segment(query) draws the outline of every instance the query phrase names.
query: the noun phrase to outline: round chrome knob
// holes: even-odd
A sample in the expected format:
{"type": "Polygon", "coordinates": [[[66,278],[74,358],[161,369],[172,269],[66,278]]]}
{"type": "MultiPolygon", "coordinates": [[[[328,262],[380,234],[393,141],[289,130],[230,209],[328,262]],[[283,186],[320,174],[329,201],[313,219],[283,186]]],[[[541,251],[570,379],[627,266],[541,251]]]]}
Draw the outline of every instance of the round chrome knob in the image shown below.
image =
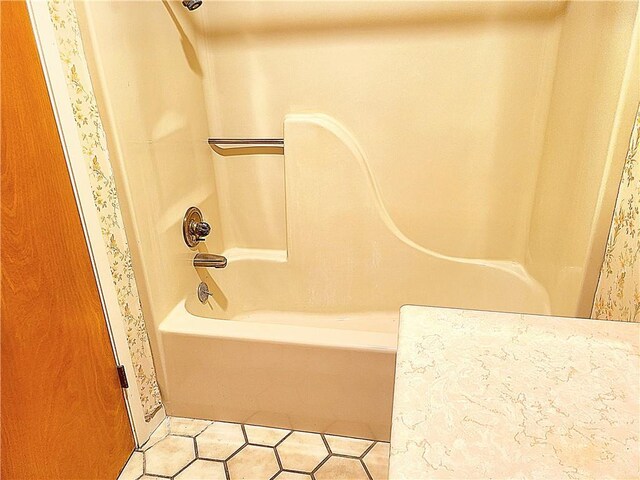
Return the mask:
{"type": "Polygon", "coordinates": [[[196,236],[198,241],[203,241],[206,236],[210,233],[211,229],[210,225],[204,221],[198,222],[193,222],[190,228],[190,232],[195,236],[196,236]]]}

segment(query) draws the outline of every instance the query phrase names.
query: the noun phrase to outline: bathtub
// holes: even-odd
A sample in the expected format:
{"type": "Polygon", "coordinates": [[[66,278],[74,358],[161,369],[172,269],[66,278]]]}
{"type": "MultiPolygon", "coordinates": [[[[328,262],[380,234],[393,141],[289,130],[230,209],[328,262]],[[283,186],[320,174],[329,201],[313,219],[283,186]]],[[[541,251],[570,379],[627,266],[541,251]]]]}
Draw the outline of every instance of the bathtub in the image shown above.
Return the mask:
{"type": "MultiPolygon", "coordinates": [[[[204,305],[191,292],[159,325],[165,405],[168,412],[185,416],[276,426],[384,440],[389,440],[398,314],[402,303],[427,303],[499,310],[549,312],[547,293],[518,263],[453,257],[433,251],[413,242],[396,226],[379,195],[376,181],[367,167],[366,159],[348,131],[331,117],[318,114],[288,115],[284,124],[287,218],[287,244],[283,250],[231,249],[224,251],[229,263],[224,270],[191,267],[192,253],[185,253],[179,262],[196,274],[191,283],[204,280],[213,294],[204,305]],[[327,193],[337,201],[327,203],[327,193]]],[[[196,250],[209,251],[204,242],[196,250]]]]}
{"type": "Polygon", "coordinates": [[[218,320],[191,315],[181,303],[160,326],[160,336],[163,352],[165,383],[170,389],[164,392],[166,410],[185,416],[281,427],[318,432],[327,432],[389,441],[398,316],[397,312],[323,315],[286,312],[258,312],[231,320],[218,320]]]}

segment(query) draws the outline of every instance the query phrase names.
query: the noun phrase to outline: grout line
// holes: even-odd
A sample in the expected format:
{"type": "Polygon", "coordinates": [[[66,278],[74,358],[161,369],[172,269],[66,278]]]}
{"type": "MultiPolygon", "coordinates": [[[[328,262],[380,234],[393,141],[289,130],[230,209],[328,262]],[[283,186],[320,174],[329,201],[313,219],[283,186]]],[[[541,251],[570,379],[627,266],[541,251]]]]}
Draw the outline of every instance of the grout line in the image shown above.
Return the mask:
{"type": "Polygon", "coordinates": [[[323,433],[321,434],[320,435],[322,440],[325,446],[329,453],[329,455],[333,455],[333,453],[329,444],[325,437],[325,434],[323,433]]]}
{"type": "Polygon", "coordinates": [[[197,460],[206,461],[204,462],[218,463],[223,464],[224,462],[224,460],[217,460],[208,458],[198,457],[197,460]]]}
{"type": "Polygon", "coordinates": [[[340,458],[356,460],[360,460],[363,458],[360,456],[354,456],[350,455],[333,453],[332,456],[334,456],[340,458]]]}
{"type": "Polygon", "coordinates": [[[192,437],[193,442],[194,446],[194,448],[195,458],[198,459],[199,457],[199,452],[197,442],[195,437],[192,437]]]}
{"type": "Polygon", "coordinates": [[[259,443],[247,442],[246,445],[251,446],[262,447],[271,448],[275,448],[275,446],[273,445],[261,444],[259,443]]]}
{"type": "Polygon", "coordinates": [[[203,432],[201,432],[195,435],[182,434],[174,433],[170,433],[165,437],[162,439],[169,437],[167,436],[172,436],[186,438],[194,438],[203,432]]]}
{"type": "Polygon", "coordinates": [[[278,466],[278,471],[268,480],[274,480],[282,471],[283,470],[281,461],[279,455],[275,446],[271,447],[268,447],[272,449],[273,453],[275,456],[278,466]]]}
{"type": "MultiPolygon", "coordinates": [[[[370,438],[363,437],[351,436],[326,432],[322,433],[325,435],[329,435],[334,437],[338,437],[348,439],[362,440],[367,441],[385,443],[390,443],[382,440],[378,440],[370,438]]],[[[310,433],[318,433],[316,432],[307,432],[310,433]]]]}
{"type": "Polygon", "coordinates": [[[271,476],[268,480],[274,480],[282,471],[280,468],[275,474],[271,476]]]}
{"type": "Polygon", "coordinates": [[[329,454],[313,469],[310,473],[313,479],[315,479],[315,474],[332,456],[333,455],[329,454]]]}
{"type": "Polygon", "coordinates": [[[290,436],[295,432],[292,430],[290,430],[283,438],[274,445],[274,448],[276,448],[281,444],[290,436]]]}
{"type": "Polygon", "coordinates": [[[367,448],[359,458],[360,461],[365,471],[365,472],[369,478],[369,480],[374,480],[372,474],[369,470],[367,465],[364,460],[365,458],[373,449],[379,442],[373,442],[371,446],[367,448]]]}
{"type": "Polygon", "coordinates": [[[362,459],[361,457],[359,460],[363,468],[369,479],[369,480],[373,480],[373,477],[364,461],[363,457],[362,459]]]}
{"type": "Polygon", "coordinates": [[[177,472],[171,477],[169,478],[174,479],[176,477],[185,470],[197,460],[197,457],[196,457],[193,459],[186,465],[177,472]]]}
{"type": "Polygon", "coordinates": [[[194,440],[195,441],[197,437],[198,437],[203,433],[210,427],[208,425],[204,430],[193,436],[194,440]]]}
{"type": "Polygon", "coordinates": [[[280,456],[275,446],[274,445],[273,450],[274,454],[276,458],[279,468],[280,472],[281,471],[283,470],[283,466],[281,461],[280,456]]]}
{"type": "Polygon", "coordinates": [[[282,472],[294,473],[297,474],[307,475],[311,475],[311,472],[299,470],[291,469],[284,469],[283,467],[282,472]]]}
{"type": "Polygon", "coordinates": [[[239,448],[226,458],[225,462],[227,462],[231,460],[234,457],[249,444],[246,443],[239,447],[239,448]]]}
{"type": "Polygon", "coordinates": [[[373,442],[362,454],[359,458],[363,460],[366,455],[373,449],[378,442],[373,442]]]}
{"type": "Polygon", "coordinates": [[[224,460],[223,463],[225,474],[226,479],[229,480],[230,480],[230,474],[228,469],[227,460],[224,460]]]}
{"type": "Polygon", "coordinates": [[[146,452],[142,452],[143,456],[143,472],[142,476],[144,476],[146,473],[146,452]]]}

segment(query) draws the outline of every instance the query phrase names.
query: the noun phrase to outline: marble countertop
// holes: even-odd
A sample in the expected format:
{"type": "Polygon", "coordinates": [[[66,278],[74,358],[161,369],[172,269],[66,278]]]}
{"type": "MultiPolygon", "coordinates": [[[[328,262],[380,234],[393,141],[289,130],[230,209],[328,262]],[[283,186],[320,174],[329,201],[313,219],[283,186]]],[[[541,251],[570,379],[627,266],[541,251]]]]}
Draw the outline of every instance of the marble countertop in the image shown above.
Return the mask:
{"type": "Polygon", "coordinates": [[[401,308],[389,475],[390,480],[535,478],[544,479],[640,479],[640,324],[632,323],[411,306],[401,308]]]}

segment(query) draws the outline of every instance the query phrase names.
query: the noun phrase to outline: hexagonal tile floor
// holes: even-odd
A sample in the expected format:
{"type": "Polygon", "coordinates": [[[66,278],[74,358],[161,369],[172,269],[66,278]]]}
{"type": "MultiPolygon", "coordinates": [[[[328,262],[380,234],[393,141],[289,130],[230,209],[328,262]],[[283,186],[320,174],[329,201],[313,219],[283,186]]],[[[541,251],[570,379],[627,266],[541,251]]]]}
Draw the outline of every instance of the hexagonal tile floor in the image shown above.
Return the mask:
{"type": "Polygon", "coordinates": [[[222,422],[215,422],[185,418],[169,417],[157,429],[146,444],[133,453],[120,475],[119,480],[283,480],[387,480],[389,444],[370,440],[222,422]]]}

